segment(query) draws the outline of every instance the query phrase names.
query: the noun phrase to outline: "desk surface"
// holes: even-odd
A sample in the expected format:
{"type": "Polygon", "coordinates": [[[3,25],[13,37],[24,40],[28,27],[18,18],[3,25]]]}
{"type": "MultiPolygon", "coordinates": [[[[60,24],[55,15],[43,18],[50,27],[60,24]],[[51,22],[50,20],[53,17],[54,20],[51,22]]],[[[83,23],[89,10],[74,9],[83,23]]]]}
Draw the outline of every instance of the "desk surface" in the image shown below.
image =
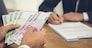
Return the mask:
{"type": "MultiPolygon", "coordinates": [[[[74,42],[68,42],[64,40],[64,39],[60,37],[52,30],[46,26],[45,27],[47,30],[47,44],[46,48],[92,48],[92,40],[82,40],[74,42]]],[[[92,25],[86,23],[86,24],[91,26],[92,28],[92,25]]]]}
{"type": "MultiPolygon", "coordinates": [[[[88,40],[82,40],[74,42],[68,42],[64,40],[64,39],[60,37],[51,29],[46,25],[44,26],[47,30],[47,43],[45,47],[46,48],[92,48],[92,39],[88,40]]],[[[85,23],[88,25],[92,27],[92,24],[85,23]]],[[[14,46],[11,48],[16,48],[16,46],[15,45],[11,45],[14,46]]]]}

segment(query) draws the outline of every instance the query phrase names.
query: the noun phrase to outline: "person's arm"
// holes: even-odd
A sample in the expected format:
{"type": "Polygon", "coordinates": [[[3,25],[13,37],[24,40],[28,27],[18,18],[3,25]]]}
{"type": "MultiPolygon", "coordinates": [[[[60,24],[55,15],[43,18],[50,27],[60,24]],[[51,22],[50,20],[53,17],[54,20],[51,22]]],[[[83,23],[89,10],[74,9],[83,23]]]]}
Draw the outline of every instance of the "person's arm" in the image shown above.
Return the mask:
{"type": "Polygon", "coordinates": [[[92,12],[87,12],[89,19],[89,23],[91,23],[92,25],[92,12]]]}
{"type": "Polygon", "coordinates": [[[62,17],[58,16],[57,15],[57,14],[53,12],[53,10],[60,1],[61,0],[44,0],[43,2],[39,7],[39,11],[50,12],[52,12],[48,19],[48,23],[55,24],[59,24],[63,22],[63,21],[62,17]]]}
{"type": "Polygon", "coordinates": [[[92,12],[88,12],[78,13],[74,12],[70,12],[68,13],[67,13],[63,15],[64,21],[89,21],[87,22],[92,23],[92,12]]]}
{"type": "Polygon", "coordinates": [[[76,22],[83,21],[84,20],[83,15],[83,13],[70,12],[69,13],[63,14],[64,21],[71,21],[75,22],[78,21],[76,22]]]}
{"type": "Polygon", "coordinates": [[[89,18],[89,23],[91,23],[92,25],[92,7],[91,3],[92,5],[92,0],[89,0],[88,5],[88,9],[87,13],[89,18]]]}
{"type": "Polygon", "coordinates": [[[39,7],[39,11],[49,12],[53,12],[54,7],[56,7],[56,5],[61,1],[59,0],[44,0],[40,6],[39,7]]]}
{"type": "Polygon", "coordinates": [[[26,47],[29,48],[29,47],[32,48],[40,48],[44,47],[44,45],[46,42],[46,29],[41,29],[40,31],[36,32],[34,32],[34,28],[32,27],[28,27],[27,30],[24,35],[20,46],[18,48],[26,47]]]}

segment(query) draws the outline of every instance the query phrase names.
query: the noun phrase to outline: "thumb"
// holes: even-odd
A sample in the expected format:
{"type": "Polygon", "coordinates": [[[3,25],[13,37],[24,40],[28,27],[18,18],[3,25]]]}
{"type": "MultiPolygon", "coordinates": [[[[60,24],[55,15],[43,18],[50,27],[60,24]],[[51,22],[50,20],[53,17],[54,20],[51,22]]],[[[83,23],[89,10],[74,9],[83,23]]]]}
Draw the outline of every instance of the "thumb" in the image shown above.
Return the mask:
{"type": "Polygon", "coordinates": [[[12,25],[3,26],[3,30],[7,31],[6,32],[12,29],[18,28],[20,26],[17,24],[10,24],[12,25]]]}
{"type": "Polygon", "coordinates": [[[42,28],[40,32],[44,35],[46,35],[46,29],[44,28],[42,28]]]}

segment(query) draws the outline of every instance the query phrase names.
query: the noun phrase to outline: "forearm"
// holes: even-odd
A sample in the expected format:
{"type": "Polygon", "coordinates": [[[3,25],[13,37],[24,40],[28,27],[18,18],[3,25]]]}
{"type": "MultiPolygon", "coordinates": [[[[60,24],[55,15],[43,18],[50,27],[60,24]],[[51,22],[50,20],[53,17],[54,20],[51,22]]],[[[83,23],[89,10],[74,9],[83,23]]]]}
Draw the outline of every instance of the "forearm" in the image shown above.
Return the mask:
{"type": "Polygon", "coordinates": [[[4,40],[0,40],[0,48],[4,48],[4,40]]]}
{"type": "Polygon", "coordinates": [[[92,25],[92,12],[87,12],[89,19],[89,23],[91,23],[92,25]]]}
{"type": "Polygon", "coordinates": [[[0,42],[4,39],[4,35],[1,31],[0,34],[0,42]]]}
{"type": "Polygon", "coordinates": [[[4,38],[6,33],[5,29],[4,31],[2,25],[0,28],[0,43],[4,38]]]}
{"type": "Polygon", "coordinates": [[[0,35],[0,43],[3,39],[3,38],[1,34],[0,35]]]}

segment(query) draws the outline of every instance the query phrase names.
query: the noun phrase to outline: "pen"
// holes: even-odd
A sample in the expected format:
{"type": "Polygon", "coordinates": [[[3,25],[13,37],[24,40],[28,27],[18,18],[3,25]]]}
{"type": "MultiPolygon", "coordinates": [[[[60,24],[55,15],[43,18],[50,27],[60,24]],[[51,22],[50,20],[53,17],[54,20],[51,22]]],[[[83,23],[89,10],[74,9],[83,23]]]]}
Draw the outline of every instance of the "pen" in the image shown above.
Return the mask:
{"type": "Polygon", "coordinates": [[[58,13],[57,16],[59,17],[58,13]]]}
{"type": "MultiPolygon", "coordinates": [[[[57,14],[57,16],[60,20],[62,18],[57,14]]],[[[64,21],[60,21],[60,25],[62,22],[64,21]]]]}

